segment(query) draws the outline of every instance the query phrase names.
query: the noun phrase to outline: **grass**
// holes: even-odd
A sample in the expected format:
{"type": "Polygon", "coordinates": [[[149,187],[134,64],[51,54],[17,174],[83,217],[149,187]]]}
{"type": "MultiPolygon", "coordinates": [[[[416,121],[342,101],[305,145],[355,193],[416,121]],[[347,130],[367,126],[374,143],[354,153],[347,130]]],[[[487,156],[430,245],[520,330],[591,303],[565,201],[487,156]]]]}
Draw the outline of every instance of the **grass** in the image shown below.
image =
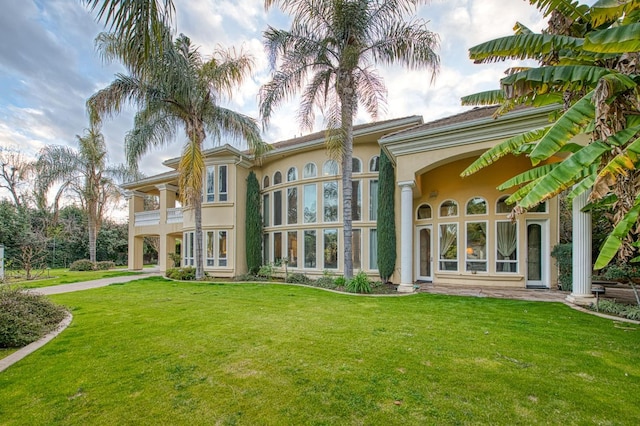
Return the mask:
{"type": "Polygon", "coordinates": [[[380,298],[341,295],[310,288],[278,285],[181,283],[151,278],[89,291],[56,295],[53,299],[70,307],[75,318],[69,328],[46,346],[0,374],[0,417],[2,424],[174,424],[269,425],[292,424],[327,425],[337,424],[408,425],[439,424],[640,424],[640,328],[577,312],[561,304],[420,294],[408,297],[380,298]]]}
{"type": "Polygon", "coordinates": [[[49,286],[53,286],[72,283],[122,276],[135,275],[141,272],[117,270],[85,271],[70,271],[61,267],[60,269],[51,269],[38,279],[29,281],[23,280],[9,280],[8,283],[20,285],[25,288],[39,288],[49,286]]]}

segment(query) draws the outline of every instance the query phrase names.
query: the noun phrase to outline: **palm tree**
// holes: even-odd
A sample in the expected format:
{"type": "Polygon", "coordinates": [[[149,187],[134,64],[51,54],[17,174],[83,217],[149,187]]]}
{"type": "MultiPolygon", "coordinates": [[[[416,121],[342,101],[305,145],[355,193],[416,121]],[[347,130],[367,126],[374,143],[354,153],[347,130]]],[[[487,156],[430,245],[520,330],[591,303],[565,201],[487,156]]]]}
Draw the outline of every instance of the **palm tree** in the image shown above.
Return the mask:
{"type": "Polygon", "coordinates": [[[108,204],[119,197],[120,193],[116,183],[117,177],[122,175],[122,167],[107,167],[107,151],[104,138],[98,127],[93,126],[86,130],[83,136],[76,135],[79,147],[77,151],[65,146],[47,146],[40,151],[36,162],[37,180],[36,184],[37,192],[46,195],[49,189],[56,184],[60,185],[56,197],[56,204],[61,195],[65,193],[75,195],[81,203],[81,207],[87,214],[88,220],[90,261],[96,262],[96,240],[108,204]]]}
{"type": "Polygon", "coordinates": [[[640,214],[640,101],[640,2],[633,0],[600,0],[591,6],[568,0],[530,0],[550,20],[548,28],[539,35],[520,24],[516,24],[516,34],[487,42],[470,49],[470,57],[479,63],[510,59],[536,59],[540,67],[511,69],[501,81],[501,89],[469,96],[463,99],[463,103],[475,105],[501,103],[500,114],[518,105],[541,106],[556,103],[563,106],[562,112],[553,114],[550,126],[509,139],[489,150],[462,173],[467,176],[507,154],[528,154],[535,168],[511,179],[498,188],[520,187],[508,201],[517,203],[513,212],[517,214],[571,187],[570,199],[590,189],[590,201],[609,205],[614,213],[615,227],[603,246],[595,266],[596,270],[606,266],[617,253],[621,262],[633,257],[638,218],[640,214]],[[584,146],[571,143],[572,138],[580,134],[588,135],[590,142],[584,146]],[[542,162],[557,155],[564,161],[538,166],[542,162]]]}
{"type": "Polygon", "coordinates": [[[130,102],[138,106],[133,129],[126,135],[125,148],[129,164],[134,166],[139,158],[151,148],[172,142],[177,129],[183,126],[187,138],[179,165],[179,185],[181,198],[184,204],[193,208],[195,213],[196,251],[196,278],[201,279],[204,275],[202,252],[202,213],[201,209],[204,166],[202,146],[208,134],[217,142],[223,134],[246,141],[250,149],[258,156],[267,149],[254,119],[218,105],[222,97],[230,97],[234,87],[242,83],[252,65],[251,58],[243,54],[234,55],[232,51],[217,50],[211,58],[205,61],[187,36],[181,35],[174,42],[166,30],[162,46],[156,46],[155,53],[146,60],[142,70],[128,64],[126,54],[128,47],[112,34],[103,34],[98,37],[100,51],[106,56],[120,58],[129,69],[130,75],[118,74],[112,83],[92,96],[86,103],[93,119],[99,121],[102,116],[119,112],[124,103],[130,102]]]}
{"type": "Polygon", "coordinates": [[[175,13],[175,8],[172,0],[81,0],[91,11],[96,13],[96,17],[99,21],[103,21],[108,30],[112,33],[127,46],[123,53],[126,57],[126,62],[138,70],[142,69],[145,60],[152,55],[155,48],[161,43],[165,31],[169,26],[175,13]]]}
{"type": "Polygon", "coordinates": [[[292,24],[289,32],[269,27],[264,34],[266,46],[274,72],[271,80],[262,87],[260,93],[260,110],[263,122],[266,126],[276,106],[302,91],[298,119],[302,129],[311,130],[315,120],[314,108],[319,107],[324,113],[328,149],[332,156],[340,158],[342,163],[344,251],[345,278],[351,278],[353,274],[352,253],[352,185],[353,123],[359,105],[363,106],[375,121],[386,96],[383,81],[373,66],[380,64],[402,64],[412,69],[431,68],[434,76],[439,67],[439,58],[434,51],[438,44],[438,36],[427,29],[425,21],[418,19],[404,20],[405,14],[414,12],[419,1],[405,0],[333,0],[323,1],[301,0],[265,0],[265,7],[280,6],[283,11],[292,15],[292,24]]]}

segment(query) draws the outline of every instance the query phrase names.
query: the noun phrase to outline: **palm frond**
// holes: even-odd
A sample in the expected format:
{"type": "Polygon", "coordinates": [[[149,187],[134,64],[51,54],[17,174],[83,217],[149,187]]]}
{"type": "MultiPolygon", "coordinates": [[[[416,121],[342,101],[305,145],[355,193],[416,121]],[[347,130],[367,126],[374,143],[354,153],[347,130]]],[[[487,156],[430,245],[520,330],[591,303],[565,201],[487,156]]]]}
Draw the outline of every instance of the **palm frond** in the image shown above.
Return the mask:
{"type": "Polygon", "coordinates": [[[196,202],[196,198],[202,197],[202,190],[205,165],[200,142],[196,140],[190,139],[183,149],[178,168],[179,174],[179,185],[182,201],[188,206],[193,206],[196,202]]]}

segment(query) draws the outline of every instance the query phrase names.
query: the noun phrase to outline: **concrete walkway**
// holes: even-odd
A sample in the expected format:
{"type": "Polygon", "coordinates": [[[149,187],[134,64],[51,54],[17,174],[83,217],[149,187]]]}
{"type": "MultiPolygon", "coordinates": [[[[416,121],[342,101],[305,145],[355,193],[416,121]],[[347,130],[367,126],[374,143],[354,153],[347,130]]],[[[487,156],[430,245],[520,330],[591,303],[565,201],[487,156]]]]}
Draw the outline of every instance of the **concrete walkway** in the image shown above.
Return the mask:
{"type": "Polygon", "coordinates": [[[468,286],[459,286],[435,285],[431,283],[421,283],[417,289],[417,292],[423,292],[436,294],[453,295],[480,297],[503,298],[508,299],[567,303],[565,299],[569,293],[557,290],[545,289],[529,289],[493,287],[485,287],[481,288],[468,286]]]}
{"type": "Polygon", "coordinates": [[[71,292],[91,289],[108,286],[112,284],[117,284],[124,283],[152,276],[159,276],[161,275],[158,269],[154,268],[150,269],[145,269],[139,274],[115,277],[101,279],[89,281],[57,285],[58,286],[43,287],[29,290],[32,292],[38,294],[49,295],[58,294],[71,292]]]}

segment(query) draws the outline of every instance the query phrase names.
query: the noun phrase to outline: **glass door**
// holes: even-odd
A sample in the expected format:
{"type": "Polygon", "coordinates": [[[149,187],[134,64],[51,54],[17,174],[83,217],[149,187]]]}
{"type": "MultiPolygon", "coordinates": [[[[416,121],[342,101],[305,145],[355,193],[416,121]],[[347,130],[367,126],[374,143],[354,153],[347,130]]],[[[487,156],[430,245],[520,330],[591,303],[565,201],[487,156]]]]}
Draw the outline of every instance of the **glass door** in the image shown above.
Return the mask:
{"type": "Polygon", "coordinates": [[[529,220],[526,222],[527,252],[527,257],[526,262],[527,266],[526,277],[526,284],[527,288],[549,288],[548,267],[548,250],[547,227],[547,222],[539,220],[529,220]]]}
{"type": "Polygon", "coordinates": [[[417,268],[416,275],[416,280],[427,281],[432,281],[433,277],[432,275],[433,266],[432,243],[432,225],[417,228],[417,236],[416,240],[417,245],[416,250],[416,264],[417,268]]]}

